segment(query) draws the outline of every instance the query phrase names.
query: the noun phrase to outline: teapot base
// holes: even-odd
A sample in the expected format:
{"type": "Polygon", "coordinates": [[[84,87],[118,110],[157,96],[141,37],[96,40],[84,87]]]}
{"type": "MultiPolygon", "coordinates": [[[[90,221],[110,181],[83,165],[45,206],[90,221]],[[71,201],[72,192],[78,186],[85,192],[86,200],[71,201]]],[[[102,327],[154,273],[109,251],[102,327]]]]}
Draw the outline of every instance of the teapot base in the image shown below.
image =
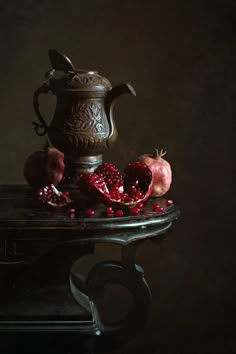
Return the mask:
{"type": "Polygon", "coordinates": [[[98,166],[102,164],[103,160],[103,156],[104,155],[100,154],[99,155],[89,156],[81,156],[77,157],[65,156],[64,163],[65,161],[65,170],[63,179],[60,184],[65,185],[77,185],[78,180],[81,175],[85,173],[92,173],[98,166]]]}

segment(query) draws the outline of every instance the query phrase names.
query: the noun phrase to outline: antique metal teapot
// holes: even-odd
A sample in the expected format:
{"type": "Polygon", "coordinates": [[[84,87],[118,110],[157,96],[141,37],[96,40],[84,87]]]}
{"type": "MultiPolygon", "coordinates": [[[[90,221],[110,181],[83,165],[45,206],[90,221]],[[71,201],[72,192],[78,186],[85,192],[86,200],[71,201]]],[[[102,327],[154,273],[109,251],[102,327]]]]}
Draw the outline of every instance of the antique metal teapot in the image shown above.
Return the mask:
{"type": "Polygon", "coordinates": [[[122,93],[129,93],[136,95],[133,87],[129,84],[122,84],[112,88],[111,83],[96,71],[76,69],[69,58],[54,49],[49,49],[49,57],[52,68],[45,75],[46,80],[41,87],[36,90],[33,97],[34,110],[40,122],[33,122],[36,134],[41,136],[47,134],[51,144],[65,154],[65,161],[67,168],[67,172],[74,180],[78,174],[93,171],[102,161],[102,155],[117,138],[117,133],[112,114],[115,101],[122,93]],[[44,120],[39,109],[39,97],[41,93],[47,93],[51,91],[57,98],[57,102],[55,112],[52,120],[49,125],[44,120]]]}

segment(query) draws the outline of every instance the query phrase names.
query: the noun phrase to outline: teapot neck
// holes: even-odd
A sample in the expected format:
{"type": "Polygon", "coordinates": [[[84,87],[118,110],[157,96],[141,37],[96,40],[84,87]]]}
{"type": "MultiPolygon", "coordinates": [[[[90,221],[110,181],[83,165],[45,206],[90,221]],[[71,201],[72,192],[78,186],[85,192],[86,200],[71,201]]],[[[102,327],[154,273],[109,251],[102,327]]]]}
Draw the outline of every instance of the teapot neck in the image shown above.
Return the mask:
{"type": "Polygon", "coordinates": [[[103,154],[98,154],[100,155],[86,156],[73,157],[71,156],[65,155],[65,179],[64,183],[67,184],[76,185],[80,175],[86,173],[92,173],[98,166],[102,164],[103,160],[103,154]]]}

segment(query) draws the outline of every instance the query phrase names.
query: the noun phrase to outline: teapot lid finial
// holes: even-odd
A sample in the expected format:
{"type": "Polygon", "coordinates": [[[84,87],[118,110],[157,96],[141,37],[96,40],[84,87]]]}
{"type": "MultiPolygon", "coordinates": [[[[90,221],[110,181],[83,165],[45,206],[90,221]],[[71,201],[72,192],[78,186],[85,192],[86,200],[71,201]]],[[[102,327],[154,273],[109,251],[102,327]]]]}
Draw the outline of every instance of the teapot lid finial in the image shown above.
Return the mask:
{"type": "Polygon", "coordinates": [[[62,90],[67,91],[73,90],[80,91],[94,91],[105,92],[111,90],[112,86],[108,79],[102,76],[95,70],[88,70],[78,69],[73,65],[71,61],[66,55],[62,54],[55,49],[49,49],[48,53],[50,62],[53,69],[46,73],[47,80],[53,79],[54,85],[54,89],[62,90]],[[55,72],[64,72],[65,75],[60,76],[58,79],[54,77],[55,72]]]}

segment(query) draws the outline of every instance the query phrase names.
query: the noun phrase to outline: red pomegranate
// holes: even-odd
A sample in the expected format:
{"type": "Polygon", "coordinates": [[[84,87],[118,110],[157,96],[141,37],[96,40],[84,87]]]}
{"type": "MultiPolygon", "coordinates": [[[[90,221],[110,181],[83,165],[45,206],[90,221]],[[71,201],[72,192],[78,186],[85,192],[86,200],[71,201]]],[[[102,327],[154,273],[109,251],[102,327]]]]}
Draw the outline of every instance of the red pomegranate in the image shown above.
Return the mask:
{"type": "Polygon", "coordinates": [[[86,173],[79,178],[78,185],[80,192],[90,197],[101,201],[107,204],[112,204],[116,206],[122,206],[133,207],[142,201],[146,200],[149,196],[152,190],[152,173],[146,164],[138,161],[134,161],[126,166],[124,170],[124,177],[122,177],[117,168],[112,163],[106,162],[100,166],[92,173],[86,173]]]}
{"type": "Polygon", "coordinates": [[[152,154],[144,154],[138,157],[138,161],[145,163],[150,169],[152,172],[153,178],[153,182],[151,196],[159,197],[164,195],[169,189],[171,185],[172,179],[172,172],[171,167],[168,161],[166,161],[163,157],[166,153],[166,151],[155,149],[154,153],[152,154]]]}
{"type": "Polygon", "coordinates": [[[26,180],[28,184],[35,188],[38,188],[43,186],[52,184],[57,185],[61,180],[63,176],[65,167],[64,162],[64,154],[60,151],[53,147],[49,147],[43,151],[37,151],[31,154],[26,160],[24,166],[23,173],[26,180]]]}

